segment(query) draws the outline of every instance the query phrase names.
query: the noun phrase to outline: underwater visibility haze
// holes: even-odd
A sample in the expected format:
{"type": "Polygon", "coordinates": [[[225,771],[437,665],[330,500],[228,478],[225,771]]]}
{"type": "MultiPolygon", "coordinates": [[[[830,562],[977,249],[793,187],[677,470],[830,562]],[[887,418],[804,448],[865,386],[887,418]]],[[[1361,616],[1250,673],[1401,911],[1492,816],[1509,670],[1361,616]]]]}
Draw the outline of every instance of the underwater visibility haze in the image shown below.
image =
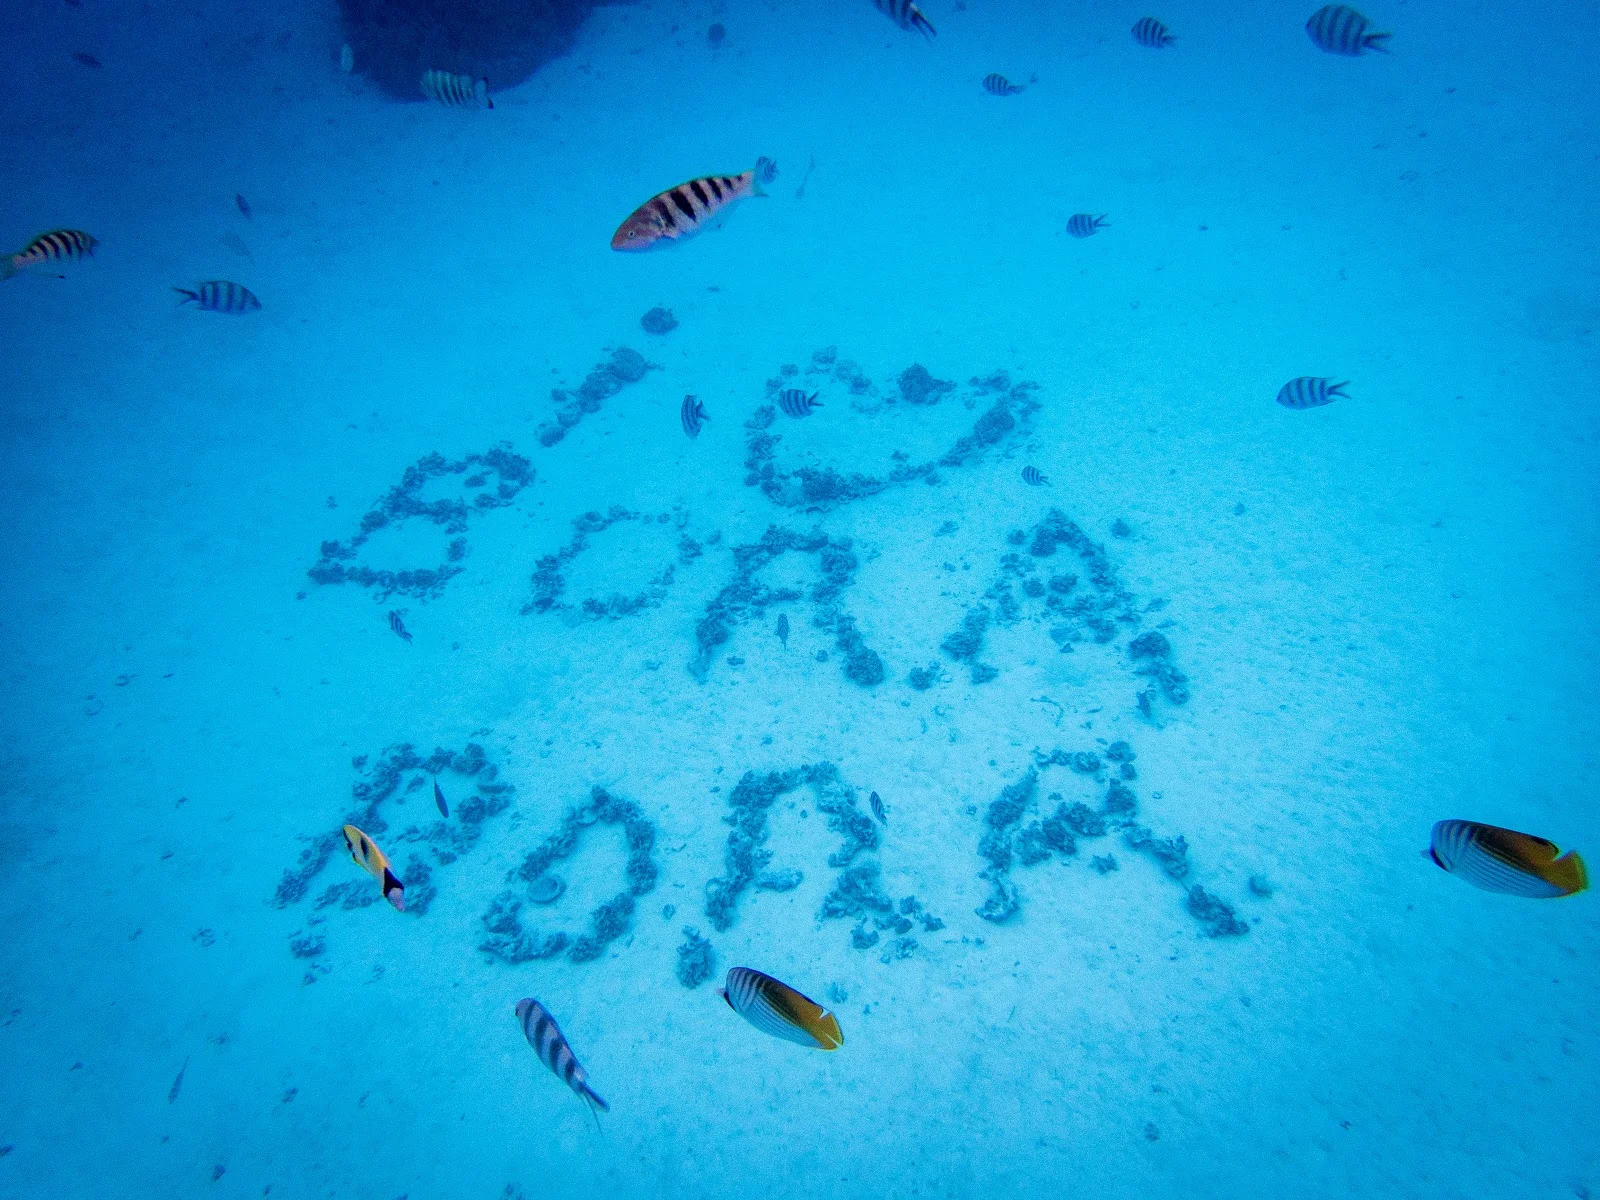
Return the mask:
{"type": "Polygon", "coordinates": [[[561,0],[13,0],[0,16],[8,63],[0,226],[5,735],[0,787],[0,1197],[682,1198],[1242,1197],[1600,1197],[1600,915],[1588,876],[1600,850],[1596,737],[1600,268],[1599,11],[1591,4],[1184,2],[561,0]]]}

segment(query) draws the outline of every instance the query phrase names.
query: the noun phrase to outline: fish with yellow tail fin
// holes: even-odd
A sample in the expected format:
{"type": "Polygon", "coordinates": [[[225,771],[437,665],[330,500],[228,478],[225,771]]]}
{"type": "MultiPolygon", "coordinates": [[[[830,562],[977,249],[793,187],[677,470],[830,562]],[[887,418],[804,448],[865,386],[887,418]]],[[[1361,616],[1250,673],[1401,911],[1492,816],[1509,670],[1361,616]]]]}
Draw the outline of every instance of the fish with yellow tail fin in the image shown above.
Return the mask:
{"type": "Polygon", "coordinates": [[[771,976],[749,968],[736,967],[729,969],[725,987],[717,990],[732,1009],[758,1029],[775,1037],[807,1047],[832,1051],[843,1045],[843,1038],[837,1019],[806,996],[771,976]]]}
{"type": "Polygon", "coordinates": [[[618,228],[611,241],[612,250],[638,252],[662,247],[687,238],[707,228],[718,228],[733,204],[748,196],[766,196],[761,185],[770,183],[777,177],[777,165],[771,160],[762,156],[753,168],[735,176],[708,176],[694,179],[660,193],[635,210],[618,228]]]}
{"type": "Polygon", "coordinates": [[[386,856],[368,835],[353,825],[347,824],[341,828],[344,840],[354,862],[376,878],[380,883],[384,898],[398,911],[404,912],[404,886],[393,872],[386,856]]]}
{"type": "Polygon", "coordinates": [[[1432,828],[1431,845],[1427,854],[1438,866],[1483,890],[1532,898],[1556,898],[1575,894],[1588,888],[1587,869],[1575,850],[1562,855],[1555,844],[1535,836],[1472,821],[1451,819],[1437,822],[1432,828]]]}
{"type": "Polygon", "coordinates": [[[598,1111],[609,1111],[609,1106],[588,1084],[586,1073],[578,1061],[549,1011],[536,999],[524,998],[517,1003],[515,1011],[526,1038],[544,1064],[586,1102],[599,1127],[598,1111]]]}
{"type": "Polygon", "coordinates": [[[0,281],[8,279],[31,266],[48,263],[80,260],[92,256],[97,240],[90,234],[76,230],[56,230],[37,236],[20,251],[0,258],[0,281]]]}

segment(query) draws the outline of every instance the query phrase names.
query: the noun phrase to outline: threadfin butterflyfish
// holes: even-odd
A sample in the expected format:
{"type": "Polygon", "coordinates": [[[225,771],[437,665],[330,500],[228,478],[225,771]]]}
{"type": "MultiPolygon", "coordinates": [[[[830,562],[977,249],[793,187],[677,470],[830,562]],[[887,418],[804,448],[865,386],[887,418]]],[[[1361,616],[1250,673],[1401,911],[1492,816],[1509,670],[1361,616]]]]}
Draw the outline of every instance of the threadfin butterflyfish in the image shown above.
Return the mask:
{"type": "Polygon", "coordinates": [[[586,1102],[598,1125],[598,1111],[609,1111],[609,1105],[589,1086],[587,1076],[551,1014],[538,1000],[525,998],[517,1003],[515,1011],[526,1038],[544,1064],[586,1102]]]}
{"type": "Polygon", "coordinates": [[[344,840],[354,862],[380,882],[384,898],[398,911],[404,911],[404,886],[391,869],[389,860],[368,835],[353,825],[347,824],[341,828],[344,840]]]}
{"type": "Polygon", "coordinates": [[[1430,849],[1427,854],[1438,866],[1483,890],[1532,898],[1556,898],[1575,894],[1588,888],[1587,869],[1575,850],[1562,855],[1555,844],[1536,836],[1473,821],[1453,819],[1439,821],[1432,828],[1430,849]]]}
{"type": "Polygon", "coordinates": [[[731,1008],[758,1029],[775,1037],[810,1048],[833,1051],[843,1045],[842,1033],[835,1016],[795,989],[759,971],[742,967],[729,969],[725,988],[717,990],[731,1008]]]}

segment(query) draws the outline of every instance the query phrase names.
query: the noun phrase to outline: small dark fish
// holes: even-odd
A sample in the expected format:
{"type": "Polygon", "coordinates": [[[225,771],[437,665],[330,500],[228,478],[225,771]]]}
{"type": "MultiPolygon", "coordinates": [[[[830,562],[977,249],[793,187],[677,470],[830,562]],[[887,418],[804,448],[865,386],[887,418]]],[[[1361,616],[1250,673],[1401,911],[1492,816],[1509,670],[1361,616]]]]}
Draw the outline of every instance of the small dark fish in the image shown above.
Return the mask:
{"type": "Polygon", "coordinates": [[[877,791],[871,791],[869,799],[869,803],[874,815],[882,825],[887,825],[887,810],[877,791]]]}
{"type": "Polygon", "coordinates": [[[809,160],[808,166],[794,194],[796,199],[803,199],[807,183],[815,167],[815,160],[813,155],[809,160]]]}
{"type": "Polygon", "coordinates": [[[587,1103],[598,1127],[598,1111],[608,1111],[608,1105],[588,1084],[586,1074],[548,1010],[534,998],[524,998],[517,1003],[515,1011],[528,1042],[535,1050],[540,1060],[587,1103]]]}
{"type": "Polygon", "coordinates": [[[1360,13],[1344,5],[1326,5],[1311,16],[1306,25],[1308,34],[1315,45],[1326,52],[1347,56],[1359,56],[1369,49],[1389,53],[1384,41],[1393,35],[1387,32],[1367,32],[1371,23],[1360,13]]]}
{"type": "Polygon", "coordinates": [[[1151,692],[1147,689],[1140,691],[1137,695],[1137,706],[1141,714],[1148,719],[1152,717],[1152,709],[1150,697],[1151,692]]]}
{"type": "Polygon", "coordinates": [[[1099,229],[1106,226],[1105,214],[1093,215],[1086,213],[1079,213],[1072,216],[1067,223],[1066,230],[1072,236],[1080,239],[1090,237],[1099,229]]]}
{"type": "Polygon", "coordinates": [[[241,194],[236,193],[235,197],[236,205],[239,211],[245,219],[249,220],[253,219],[251,207],[245,197],[241,194]]]}
{"type": "Polygon", "coordinates": [[[808,395],[804,389],[784,389],[778,396],[779,406],[786,415],[795,418],[804,418],[814,409],[822,407],[816,398],[819,393],[815,392],[808,395]]]}
{"type": "Polygon", "coordinates": [[[1175,39],[1160,21],[1152,17],[1145,17],[1138,20],[1132,29],[1132,35],[1135,41],[1144,46],[1151,48],[1164,48],[1172,44],[1175,39]]]}
{"type": "Polygon", "coordinates": [[[725,39],[726,33],[724,26],[719,23],[714,23],[708,28],[707,35],[710,45],[714,48],[720,46],[725,39]]]}
{"type": "Polygon", "coordinates": [[[843,1045],[842,1033],[835,1016],[798,991],[774,978],[754,969],[735,966],[728,971],[725,987],[717,991],[731,1008],[758,1029],[773,1036],[802,1046],[832,1051],[843,1045]]]}
{"type": "Polygon", "coordinates": [[[391,630],[408,643],[413,642],[413,635],[406,629],[399,610],[391,610],[388,615],[388,623],[391,630]]]}
{"type": "Polygon", "coordinates": [[[93,69],[100,69],[103,65],[99,59],[92,54],[81,52],[73,54],[73,59],[81,65],[93,69]]]}
{"type": "Polygon", "coordinates": [[[193,290],[174,287],[183,298],[179,304],[196,302],[201,310],[238,315],[258,310],[262,307],[256,296],[241,285],[228,281],[203,281],[193,290]]]}
{"type": "Polygon", "coordinates": [[[168,1098],[169,1104],[174,1103],[179,1096],[187,1067],[189,1059],[187,1056],[185,1061],[177,1075],[170,1089],[168,1098]]]}
{"type": "Polygon", "coordinates": [[[1014,85],[1004,75],[997,73],[991,73],[982,80],[982,88],[989,94],[1000,97],[1006,97],[1018,94],[1026,90],[1026,85],[1014,85]]]}
{"type": "Polygon", "coordinates": [[[702,403],[692,395],[686,395],[683,401],[680,414],[683,429],[689,438],[696,439],[702,426],[709,418],[702,403]]]}
{"type": "Polygon", "coordinates": [[[434,780],[433,785],[434,798],[438,809],[443,817],[448,818],[449,812],[447,804],[443,793],[437,780],[434,780]]]}
{"type": "Polygon", "coordinates": [[[873,0],[874,5],[892,19],[902,29],[919,31],[930,39],[936,36],[936,31],[917,5],[911,0],[873,0]]]}
{"type": "Polygon", "coordinates": [[[790,630],[790,626],[788,618],[786,614],[780,614],[776,624],[775,631],[782,645],[786,648],[790,630]]]}
{"type": "Polygon", "coordinates": [[[1277,403],[1292,409],[1302,409],[1330,404],[1335,398],[1349,398],[1341,389],[1348,387],[1348,382],[1332,383],[1323,377],[1299,377],[1284,384],[1277,396],[1277,403]]]}
{"type": "Polygon", "coordinates": [[[1574,895],[1589,886],[1584,860],[1573,850],[1561,856],[1558,846],[1542,838],[1469,820],[1446,820],[1435,823],[1431,833],[1431,846],[1425,855],[1443,869],[1486,891],[1532,898],[1553,898],[1574,895]]]}
{"type": "Polygon", "coordinates": [[[489,96],[487,79],[476,79],[471,76],[438,70],[428,70],[421,77],[420,90],[424,96],[450,107],[494,108],[493,101],[489,96]]]}
{"type": "Polygon", "coordinates": [[[1024,467],[1022,471],[1022,477],[1029,486],[1038,486],[1047,485],[1049,481],[1047,477],[1040,472],[1033,466],[1029,465],[1024,467]]]}

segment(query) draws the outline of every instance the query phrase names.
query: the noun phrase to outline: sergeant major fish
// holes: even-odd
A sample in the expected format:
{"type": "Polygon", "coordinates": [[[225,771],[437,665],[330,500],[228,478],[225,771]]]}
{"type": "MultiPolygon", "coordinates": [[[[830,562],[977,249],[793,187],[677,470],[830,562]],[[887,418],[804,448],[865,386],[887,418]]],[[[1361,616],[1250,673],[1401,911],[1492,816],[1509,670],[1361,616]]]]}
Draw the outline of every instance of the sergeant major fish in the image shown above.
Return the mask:
{"type": "Polygon", "coordinates": [[[1320,9],[1308,19],[1306,27],[1308,35],[1317,47],[1329,53],[1353,57],[1362,55],[1367,49],[1389,53],[1385,43],[1392,35],[1388,32],[1368,32],[1371,23],[1360,13],[1344,5],[1330,4],[1320,9]]]}
{"type": "Polygon", "coordinates": [[[1277,400],[1279,404],[1292,409],[1302,409],[1330,404],[1335,398],[1348,398],[1343,389],[1348,386],[1348,382],[1333,383],[1322,377],[1298,377],[1285,384],[1278,393],[1277,400]]]}
{"type": "Polygon", "coordinates": [[[195,302],[201,310],[237,315],[255,311],[262,307],[257,297],[243,286],[227,280],[215,280],[199,283],[194,290],[176,287],[172,289],[181,295],[180,305],[195,302]]]}
{"type": "Polygon", "coordinates": [[[539,1001],[525,997],[517,1003],[515,1011],[526,1038],[544,1064],[586,1102],[599,1125],[598,1111],[609,1111],[609,1106],[588,1084],[587,1076],[550,1013],[539,1001]]]}
{"type": "Polygon", "coordinates": [[[388,614],[388,624],[391,630],[409,644],[413,642],[413,636],[405,627],[401,614],[398,610],[391,610],[388,614]]]}
{"type": "Polygon", "coordinates": [[[748,196],[766,196],[761,185],[771,183],[777,176],[777,166],[772,160],[761,156],[753,168],[733,177],[721,176],[700,177],[661,192],[639,207],[618,227],[611,241],[613,251],[637,252],[662,247],[687,238],[705,229],[719,226],[733,204],[748,196]]]}
{"type": "Polygon", "coordinates": [[[697,438],[702,426],[709,419],[702,402],[692,395],[686,395],[680,409],[680,419],[685,433],[692,440],[697,438]]]}
{"type": "Polygon", "coordinates": [[[1131,29],[1133,39],[1141,45],[1151,48],[1165,48],[1173,44],[1175,39],[1161,21],[1153,17],[1143,17],[1131,29]]]}
{"type": "Polygon", "coordinates": [[[888,16],[902,29],[919,31],[931,40],[936,35],[936,31],[920,8],[911,0],[873,0],[875,7],[888,16]]]}
{"type": "Polygon", "coordinates": [[[880,823],[886,826],[888,813],[883,801],[876,791],[872,791],[868,800],[873,813],[880,823]]]}
{"type": "Polygon", "coordinates": [[[488,80],[439,70],[428,70],[421,76],[420,89],[424,96],[449,107],[494,108],[494,104],[488,93],[488,80]]]}
{"type": "Polygon", "coordinates": [[[1106,227],[1106,214],[1097,215],[1085,213],[1078,213],[1069,218],[1066,228],[1068,233],[1075,238],[1081,239],[1089,237],[1102,228],[1106,227]]]}
{"type": "Polygon", "coordinates": [[[384,898],[398,911],[404,912],[404,886],[392,870],[388,859],[368,835],[353,825],[347,824],[342,827],[342,834],[353,861],[379,881],[384,898]]]}
{"type": "Polygon", "coordinates": [[[818,392],[807,394],[803,389],[791,388],[780,392],[778,398],[779,406],[786,415],[795,418],[804,418],[814,409],[822,407],[821,403],[817,400],[818,392]]]}

